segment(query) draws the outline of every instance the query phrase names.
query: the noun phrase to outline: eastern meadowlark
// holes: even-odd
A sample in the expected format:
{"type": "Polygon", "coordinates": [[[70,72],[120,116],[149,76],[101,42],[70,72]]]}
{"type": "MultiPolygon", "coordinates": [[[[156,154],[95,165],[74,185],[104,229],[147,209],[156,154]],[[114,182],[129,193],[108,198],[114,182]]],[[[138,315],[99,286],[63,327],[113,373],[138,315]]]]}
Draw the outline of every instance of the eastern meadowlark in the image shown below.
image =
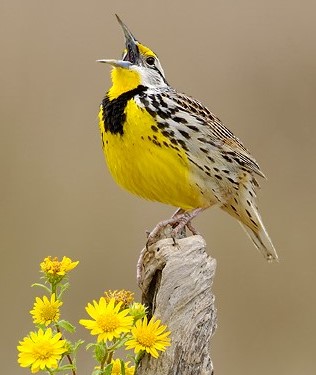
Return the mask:
{"type": "Polygon", "coordinates": [[[259,186],[255,175],[265,177],[258,164],[239,140],[219,119],[197,100],[177,91],[169,86],[157,55],[150,49],[136,40],[124,23],[117,17],[125,36],[125,49],[121,60],[97,60],[113,67],[111,74],[112,86],[106,94],[101,104],[99,114],[99,124],[104,154],[109,169],[114,179],[118,184],[132,193],[149,200],[165,203],[179,208],[171,218],[160,223],[148,237],[153,240],[158,231],[168,224],[172,224],[175,234],[186,226],[194,233],[191,221],[198,213],[209,207],[217,205],[239,221],[256,246],[268,260],[277,260],[277,254],[260,217],[256,203],[256,190],[259,186]]]}

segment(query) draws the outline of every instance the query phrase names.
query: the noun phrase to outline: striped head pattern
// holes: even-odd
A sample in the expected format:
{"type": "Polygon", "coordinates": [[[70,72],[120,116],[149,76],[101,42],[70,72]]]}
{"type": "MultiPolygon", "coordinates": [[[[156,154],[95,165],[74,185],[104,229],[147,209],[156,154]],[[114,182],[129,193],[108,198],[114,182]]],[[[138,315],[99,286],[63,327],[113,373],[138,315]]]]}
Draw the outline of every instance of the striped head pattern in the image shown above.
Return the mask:
{"type": "Polygon", "coordinates": [[[122,28],[125,36],[125,47],[122,58],[121,60],[105,59],[97,61],[109,64],[113,66],[111,77],[112,77],[113,87],[112,97],[115,97],[121,93],[133,89],[139,85],[142,85],[146,87],[161,87],[168,86],[163,69],[157,56],[151,49],[140,43],[136,39],[123,22],[116,16],[118,21],[122,28]]]}

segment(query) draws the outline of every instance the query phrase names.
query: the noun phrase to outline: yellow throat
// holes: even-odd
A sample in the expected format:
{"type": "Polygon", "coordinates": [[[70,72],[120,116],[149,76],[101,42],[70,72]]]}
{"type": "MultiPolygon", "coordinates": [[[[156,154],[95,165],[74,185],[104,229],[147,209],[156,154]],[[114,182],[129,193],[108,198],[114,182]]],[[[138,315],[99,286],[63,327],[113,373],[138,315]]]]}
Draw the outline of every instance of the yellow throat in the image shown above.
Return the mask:
{"type": "Polygon", "coordinates": [[[118,67],[114,67],[111,72],[112,86],[107,94],[110,100],[112,100],[118,97],[122,94],[136,88],[141,82],[141,78],[138,72],[131,70],[118,67]]]}

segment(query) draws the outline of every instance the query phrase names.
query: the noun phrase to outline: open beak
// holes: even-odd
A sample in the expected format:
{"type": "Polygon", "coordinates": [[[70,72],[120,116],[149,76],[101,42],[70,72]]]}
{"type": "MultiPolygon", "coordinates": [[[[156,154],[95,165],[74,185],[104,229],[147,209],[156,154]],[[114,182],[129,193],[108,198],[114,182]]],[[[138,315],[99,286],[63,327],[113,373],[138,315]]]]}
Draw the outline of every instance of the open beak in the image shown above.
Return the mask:
{"type": "Polygon", "coordinates": [[[113,66],[117,67],[126,68],[128,69],[131,65],[136,64],[139,59],[139,50],[137,44],[138,42],[129,30],[126,25],[122,22],[120,18],[116,15],[118,21],[123,30],[125,38],[125,44],[126,50],[123,56],[122,60],[118,60],[108,59],[97,60],[97,62],[107,63],[113,66]]]}
{"type": "Polygon", "coordinates": [[[119,67],[127,69],[132,65],[134,65],[131,62],[122,60],[106,59],[100,59],[95,61],[98,61],[96,62],[106,63],[111,65],[115,67],[119,67]]]}

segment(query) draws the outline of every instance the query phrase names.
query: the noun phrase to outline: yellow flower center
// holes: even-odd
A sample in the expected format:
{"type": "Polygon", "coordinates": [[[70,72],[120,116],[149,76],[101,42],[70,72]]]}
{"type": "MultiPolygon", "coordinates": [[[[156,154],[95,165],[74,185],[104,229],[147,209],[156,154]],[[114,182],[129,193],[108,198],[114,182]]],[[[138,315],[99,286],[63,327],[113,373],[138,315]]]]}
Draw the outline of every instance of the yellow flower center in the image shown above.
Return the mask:
{"type": "Polygon", "coordinates": [[[95,321],[97,321],[97,325],[104,331],[102,332],[112,332],[116,330],[116,329],[120,327],[120,322],[117,316],[112,314],[103,314],[95,321]]]}
{"type": "Polygon", "coordinates": [[[40,313],[41,317],[44,321],[54,320],[56,316],[57,311],[55,307],[51,305],[47,305],[43,306],[40,313]]]}
{"type": "Polygon", "coordinates": [[[153,331],[149,331],[147,328],[147,330],[143,330],[143,332],[139,332],[139,333],[137,336],[137,340],[139,343],[140,344],[145,347],[149,347],[154,346],[154,345],[156,342],[156,335],[153,331]]]}
{"type": "Polygon", "coordinates": [[[52,355],[53,348],[49,342],[41,342],[36,345],[36,347],[34,347],[33,354],[34,358],[38,360],[45,360],[49,359],[52,355]]]}

